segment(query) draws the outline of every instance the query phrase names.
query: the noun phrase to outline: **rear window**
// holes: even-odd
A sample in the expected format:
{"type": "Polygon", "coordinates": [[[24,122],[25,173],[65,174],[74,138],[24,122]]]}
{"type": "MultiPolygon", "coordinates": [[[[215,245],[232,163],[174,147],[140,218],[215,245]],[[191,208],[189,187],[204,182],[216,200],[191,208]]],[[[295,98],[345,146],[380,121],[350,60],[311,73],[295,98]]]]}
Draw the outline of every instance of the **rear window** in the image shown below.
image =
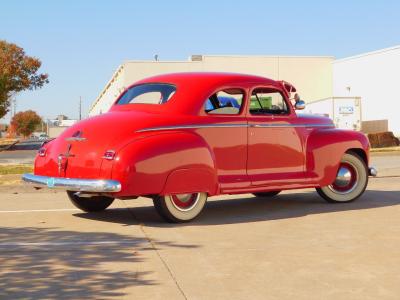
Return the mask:
{"type": "Polygon", "coordinates": [[[176,86],[169,84],[152,83],[148,84],[137,85],[132,87],[125,92],[120,98],[117,103],[118,105],[129,104],[162,104],[166,102],[171,99],[176,90],[176,86]]]}

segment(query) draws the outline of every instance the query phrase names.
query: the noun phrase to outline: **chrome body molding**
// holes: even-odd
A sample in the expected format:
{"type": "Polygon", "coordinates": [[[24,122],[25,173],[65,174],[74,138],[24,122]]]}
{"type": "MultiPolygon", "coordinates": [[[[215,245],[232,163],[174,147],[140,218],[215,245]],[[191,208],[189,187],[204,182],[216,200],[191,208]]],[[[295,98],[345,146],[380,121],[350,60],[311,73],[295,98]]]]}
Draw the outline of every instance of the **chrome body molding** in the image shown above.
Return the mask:
{"type": "Polygon", "coordinates": [[[183,125],[169,126],[165,126],[146,128],[141,129],[136,131],[137,133],[153,131],[173,130],[190,129],[215,128],[241,128],[245,127],[256,128],[296,128],[300,127],[303,128],[326,127],[330,128],[335,126],[332,124],[249,124],[244,123],[240,124],[203,124],[183,125]]]}
{"type": "Polygon", "coordinates": [[[244,123],[240,124],[200,124],[186,125],[166,126],[154,127],[141,129],[136,131],[137,132],[144,132],[153,131],[168,130],[191,129],[212,128],[239,128],[248,127],[248,124],[244,123]]]}
{"type": "Polygon", "coordinates": [[[249,127],[258,128],[300,128],[304,128],[323,127],[334,127],[334,125],[332,124],[250,124],[249,127]]]}
{"type": "Polygon", "coordinates": [[[71,142],[74,141],[84,141],[87,139],[83,137],[68,137],[64,139],[66,140],[65,141],[71,142]]]}
{"type": "Polygon", "coordinates": [[[119,181],[113,180],[91,179],[85,179],[69,178],[57,177],[41,176],[27,173],[22,176],[23,181],[32,185],[35,187],[41,188],[60,189],[64,190],[82,192],[105,193],[110,193],[117,192],[121,191],[121,185],[119,181]]]}

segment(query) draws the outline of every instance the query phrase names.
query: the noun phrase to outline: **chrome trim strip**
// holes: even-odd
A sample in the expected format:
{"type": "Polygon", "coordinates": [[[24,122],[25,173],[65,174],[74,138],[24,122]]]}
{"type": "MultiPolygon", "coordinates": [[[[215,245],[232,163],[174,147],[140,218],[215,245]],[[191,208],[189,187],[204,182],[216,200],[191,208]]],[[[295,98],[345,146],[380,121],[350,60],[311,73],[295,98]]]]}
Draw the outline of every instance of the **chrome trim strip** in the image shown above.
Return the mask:
{"type": "Polygon", "coordinates": [[[252,124],[248,126],[250,127],[261,128],[271,128],[269,127],[278,128],[297,128],[316,127],[334,127],[334,125],[332,124],[252,124]]]}
{"type": "Polygon", "coordinates": [[[191,125],[184,125],[168,126],[164,126],[148,128],[141,129],[136,131],[137,133],[144,132],[152,131],[167,130],[188,129],[192,129],[211,128],[239,128],[248,127],[248,125],[246,124],[195,124],[191,125]]]}
{"type": "Polygon", "coordinates": [[[70,178],[54,177],[42,176],[26,173],[28,174],[23,174],[22,179],[23,181],[32,185],[36,187],[43,188],[59,189],[71,191],[84,192],[95,192],[99,193],[101,192],[106,193],[113,192],[117,192],[121,191],[121,186],[120,182],[115,180],[83,179],[70,178]]]}
{"type": "Polygon", "coordinates": [[[83,137],[68,137],[64,139],[66,140],[64,141],[70,141],[68,142],[73,141],[84,141],[87,139],[83,137]]]}
{"type": "Polygon", "coordinates": [[[257,128],[293,128],[302,127],[300,128],[309,127],[334,127],[334,124],[249,124],[194,124],[192,125],[184,125],[168,126],[164,126],[148,128],[140,129],[136,131],[137,133],[155,131],[169,130],[190,129],[213,128],[242,128],[246,127],[257,128]]]}

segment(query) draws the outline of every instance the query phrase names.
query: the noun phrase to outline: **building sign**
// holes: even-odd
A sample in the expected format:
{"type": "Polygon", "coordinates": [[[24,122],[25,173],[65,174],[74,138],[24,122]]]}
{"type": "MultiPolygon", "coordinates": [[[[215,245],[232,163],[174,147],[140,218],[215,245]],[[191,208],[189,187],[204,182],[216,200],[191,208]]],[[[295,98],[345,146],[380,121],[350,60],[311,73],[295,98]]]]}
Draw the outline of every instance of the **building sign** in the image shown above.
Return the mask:
{"type": "Polygon", "coordinates": [[[339,114],[343,114],[346,115],[350,114],[354,114],[354,107],[352,106],[340,106],[339,109],[339,114]]]}

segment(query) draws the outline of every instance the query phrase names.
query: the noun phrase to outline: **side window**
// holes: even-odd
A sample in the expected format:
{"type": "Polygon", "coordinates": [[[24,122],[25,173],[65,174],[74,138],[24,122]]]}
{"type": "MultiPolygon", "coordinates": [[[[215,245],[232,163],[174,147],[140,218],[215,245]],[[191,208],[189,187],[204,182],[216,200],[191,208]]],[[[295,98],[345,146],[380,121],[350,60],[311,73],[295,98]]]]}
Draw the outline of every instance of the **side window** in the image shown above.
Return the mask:
{"type": "Polygon", "coordinates": [[[289,110],[282,94],[278,91],[271,89],[267,89],[261,88],[253,90],[250,100],[250,113],[255,115],[260,114],[288,114],[289,110]]]}
{"type": "Polygon", "coordinates": [[[241,109],[244,97],[244,92],[239,89],[227,89],[218,92],[210,96],[205,102],[204,109],[207,114],[230,114],[232,115],[239,114],[241,109]]]}

